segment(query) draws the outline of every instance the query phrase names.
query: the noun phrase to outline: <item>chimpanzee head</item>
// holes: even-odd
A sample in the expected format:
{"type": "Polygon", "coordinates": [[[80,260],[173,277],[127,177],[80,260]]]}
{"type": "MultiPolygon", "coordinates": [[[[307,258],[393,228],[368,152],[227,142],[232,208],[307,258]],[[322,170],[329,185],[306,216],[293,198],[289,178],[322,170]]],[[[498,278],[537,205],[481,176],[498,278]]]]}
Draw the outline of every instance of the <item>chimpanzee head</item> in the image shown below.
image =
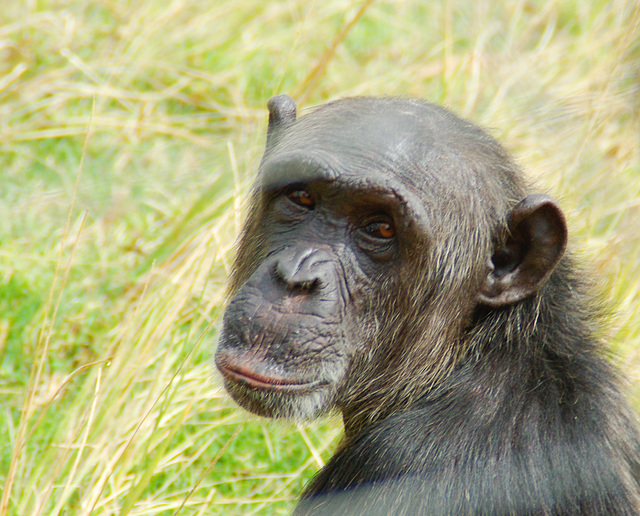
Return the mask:
{"type": "Polygon", "coordinates": [[[562,256],[566,241],[565,219],[553,200],[543,195],[526,195],[516,168],[498,143],[479,128],[434,105],[415,100],[355,98],[330,103],[297,120],[295,104],[288,96],[271,98],[267,148],[260,167],[248,218],[241,238],[231,280],[231,295],[215,360],[229,392],[239,404],[256,414],[273,417],[309,418],[336,407],[344,412],[388,410],[390,405],[411,399],[411,392],[422,392],[448,373],[466,351],[465,336],[474,322],[477,310],[502,310],[536,294],[562,256]],[[376,406],[382,398],[387,407],[376,406]]]}

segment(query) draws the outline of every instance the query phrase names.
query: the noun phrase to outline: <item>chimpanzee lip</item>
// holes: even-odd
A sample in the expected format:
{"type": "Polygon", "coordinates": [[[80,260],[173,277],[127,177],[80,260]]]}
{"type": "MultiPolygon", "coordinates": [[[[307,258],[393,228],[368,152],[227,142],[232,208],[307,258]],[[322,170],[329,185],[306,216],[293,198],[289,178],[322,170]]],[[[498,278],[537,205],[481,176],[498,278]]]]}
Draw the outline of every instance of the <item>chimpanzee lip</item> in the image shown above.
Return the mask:
{"type": "Polygon", "coordinates": [[[267,376],[258,373],[242,366],[218,363],[218,368],[225,378],[237,382],[245,384],[255,389],[282,392],[293,392],[297,393],[309,391],[321,385],[321,381],[314,381],[310,382],[306,381],[287,378],[267,376]]]}

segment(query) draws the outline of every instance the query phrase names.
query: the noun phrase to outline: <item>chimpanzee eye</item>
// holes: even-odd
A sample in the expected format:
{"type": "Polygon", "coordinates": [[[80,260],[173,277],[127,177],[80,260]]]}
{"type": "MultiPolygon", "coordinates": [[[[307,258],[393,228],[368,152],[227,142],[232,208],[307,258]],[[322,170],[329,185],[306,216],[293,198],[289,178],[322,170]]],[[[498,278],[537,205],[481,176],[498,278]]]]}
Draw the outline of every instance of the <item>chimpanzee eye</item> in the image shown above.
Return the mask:
{"type": "Polygon", "coordinates": [[[378,220],[368,223],[363,229],[370,235],[376,238],[383,239],[392,239],[395,235],[395,229],[393,225],[390,221],[386,220],[378,220]]]}
{"type": "Polygon", "coordinates": [[[298,189],[295,189],[287,193],[287,198],[297,205],[304,207],[308,209],[313,209],[315,206],[315,202],[308,191],[308,190],[302,188],[298,189]]]}

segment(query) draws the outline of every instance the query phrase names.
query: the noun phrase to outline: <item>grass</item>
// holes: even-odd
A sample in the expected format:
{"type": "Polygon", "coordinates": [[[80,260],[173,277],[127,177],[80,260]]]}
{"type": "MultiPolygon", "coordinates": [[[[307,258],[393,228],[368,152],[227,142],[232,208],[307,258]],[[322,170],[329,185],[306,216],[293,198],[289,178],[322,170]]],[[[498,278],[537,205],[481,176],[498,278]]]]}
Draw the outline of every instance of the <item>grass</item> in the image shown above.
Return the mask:
{"type": "Polygon", "coordinates": [[[640,408],[640,11],[633,0],[526,0],[498,3],[487,0],[325,2],[236,0],[117,1],[6,0],[0,14],[0,431],[5,437],[0,445],[0,515],[116,514],[287,514],[303,484],[330,454],[340,435],[339,420],[327,420],[304,427],[249,418],[227,399],[211,364],[234,240],[241,225],[244,195],[262,153],[268,97],[288,91],[306,107],[349,94],[418,96],[443,104],[487,127],[511,150],[535,183],[559,198],[569,217],[573,246],[602,282],[603,295],[615,310],[608,338],[616,358],[630,379],[630,396],[640,408]]]}

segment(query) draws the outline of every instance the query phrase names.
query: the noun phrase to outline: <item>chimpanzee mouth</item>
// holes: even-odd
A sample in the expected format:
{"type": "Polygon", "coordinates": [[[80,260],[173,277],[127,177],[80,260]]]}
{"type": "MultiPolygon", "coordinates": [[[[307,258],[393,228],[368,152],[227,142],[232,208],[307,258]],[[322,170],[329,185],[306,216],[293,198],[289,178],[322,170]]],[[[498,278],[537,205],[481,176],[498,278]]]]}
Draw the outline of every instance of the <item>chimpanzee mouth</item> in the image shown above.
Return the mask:
{"type": "Polygon", "coordinates": [[[311,391],[323,385],[324,382],[318,381],[306,381],[287,378],[267,376],[260,374],[246,368],[239,366],[218,363],[217,367],[225,378],[232,381],[241,383],[255,389],[275,392],[302,393],[311,391]]]}

